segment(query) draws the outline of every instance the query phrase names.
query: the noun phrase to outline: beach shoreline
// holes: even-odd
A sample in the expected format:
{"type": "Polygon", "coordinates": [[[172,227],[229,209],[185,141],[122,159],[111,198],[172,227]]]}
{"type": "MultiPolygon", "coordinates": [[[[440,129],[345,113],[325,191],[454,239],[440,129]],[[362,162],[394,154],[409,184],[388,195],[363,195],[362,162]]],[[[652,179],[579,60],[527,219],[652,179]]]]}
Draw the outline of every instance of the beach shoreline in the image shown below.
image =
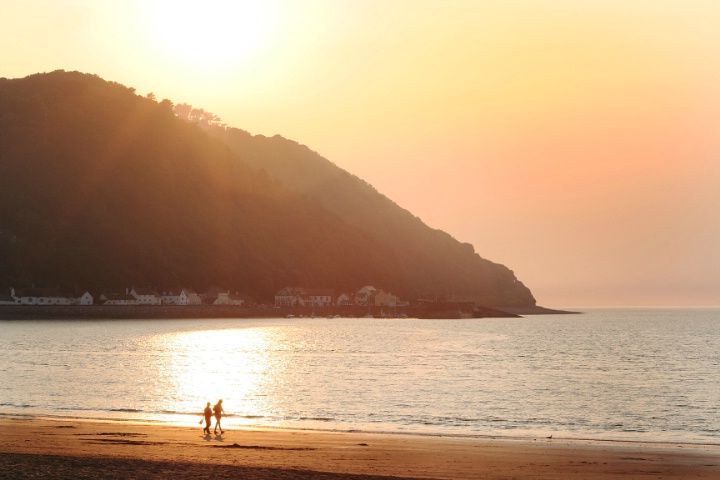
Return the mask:
{"type": "MultiPolygon", "coordinates": [[[[607,445],[631,446],[638,445],[645,447],[668,448],[717,448],[720,453],[720,442],[693,440],[654,440],[596,437],[564,436],[556,431],[538,432],[534,434],[488,433],[484,434],[431,431],[381,430],[366,430],[353,427],[347,428],[320,428],[296,426],[285,426],[258,424],[231,424],[224,429],[230,431],[264,431],[310,433],[348,434],[410,437],[451,438],[474,440],[529,441],[535,442],[546,439],[571,444],[602,446],[607,445]]],[[[195,421],[175,422],[162,419],[118,418],[91,416],[60,415],[49,413],[18,413],[0,412],[0,426],[3,419],[11,419],[16,421],[33,420],[52,422],[74,422],[146,426],[152,428],[159,427],[185,428],[194,429],[195,421]]],[[[223,417],[223,426],[228,425],[228,421],[237,415],[226,413],[223,417]]]]}
{"type": "Polygon", "coordinates": [[[253,428],[233,429],[220,436],[203,436],[201,429],[160,424],[68,418],[31,418],[23,416],[0,417],[0,472],[0,478],[20,478],[31,475],[52,478],[71,475],[75,478],[191,478],[223,478],[296,479],[313,478],[342,479],[378,478],[491,479],[525,478],[546,479],[579,478],[591,479],[671,478],[720,478],[720,445],[573,440],[550,438],[472,437],[253,428]]]}

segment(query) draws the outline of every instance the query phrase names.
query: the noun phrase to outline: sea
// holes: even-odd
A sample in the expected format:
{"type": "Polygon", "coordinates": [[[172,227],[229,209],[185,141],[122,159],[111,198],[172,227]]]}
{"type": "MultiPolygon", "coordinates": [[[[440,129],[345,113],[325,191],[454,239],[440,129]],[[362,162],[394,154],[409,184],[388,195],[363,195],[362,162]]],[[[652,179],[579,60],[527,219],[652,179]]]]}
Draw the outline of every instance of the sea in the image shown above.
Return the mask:
{"type": "Polygon", "coordinates": [[[355,318],[317,318],[152,320],[0,321],[0,416],[78,418],[149,422],[197,427],[205,403],[224,399],[224,429],[277,428],[466,436],[494,436],[524,438],[556,438],[720,445],[720,308],[613,309],[580,309],[580,314],[454,320],[355,318]]]}

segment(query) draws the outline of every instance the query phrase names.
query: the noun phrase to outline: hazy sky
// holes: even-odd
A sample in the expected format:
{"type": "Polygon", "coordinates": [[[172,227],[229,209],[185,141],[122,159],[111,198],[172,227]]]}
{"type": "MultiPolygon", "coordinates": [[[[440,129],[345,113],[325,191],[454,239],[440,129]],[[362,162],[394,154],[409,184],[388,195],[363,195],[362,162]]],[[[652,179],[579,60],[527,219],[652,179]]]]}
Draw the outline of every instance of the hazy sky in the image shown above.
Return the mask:
{"type": "Polygon", "coordinates": [[[367,182],[430,225],[473,245],[483,257],[507,265],[534,292],[539,304],[552,307],[607,305],[720,305],[720,0],[484,0],[468,1],[378,0],[292,1],[0,0],[0,76],[14,78],[58,69],[86,71],[178,103],[183,101],[217,114],[229,125],[267,136],[278,134],[306,145],[367,182]]]}

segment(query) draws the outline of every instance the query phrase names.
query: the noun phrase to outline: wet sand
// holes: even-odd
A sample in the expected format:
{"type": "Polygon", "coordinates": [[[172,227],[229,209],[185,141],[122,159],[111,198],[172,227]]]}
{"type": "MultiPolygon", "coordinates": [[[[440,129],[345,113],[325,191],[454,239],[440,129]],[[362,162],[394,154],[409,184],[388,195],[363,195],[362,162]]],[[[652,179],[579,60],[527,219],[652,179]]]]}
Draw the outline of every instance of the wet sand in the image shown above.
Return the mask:
{"type": "Polygon", "coordinates": [[[689,479],[720,479],[720,445],[703,445],[578,441],[556,439],[468,438],[386,434],[350,433],[264,429],[231,430],[220,436],[204,436],[201,427],[193,428],[139,423],[12,417],[0,417],[0,478],[145,479],[269,479],[369,480],[386,478],[479,479],[689,479]]]}

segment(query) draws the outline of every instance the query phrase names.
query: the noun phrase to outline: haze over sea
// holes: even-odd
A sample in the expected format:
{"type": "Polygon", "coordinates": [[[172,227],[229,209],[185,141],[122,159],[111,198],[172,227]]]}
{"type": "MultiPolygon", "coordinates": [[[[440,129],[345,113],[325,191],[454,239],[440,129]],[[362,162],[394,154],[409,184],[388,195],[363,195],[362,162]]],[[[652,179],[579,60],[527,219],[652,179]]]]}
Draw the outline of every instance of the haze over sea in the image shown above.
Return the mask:
{"type": "Polygon", "coordinates": [[[403,319],[284,319],[100,321],[0,321],[0,415],[54,416],[161,422],[196,426],[205,403],[223,399],[226,412],[225,428],[268,426],[289,428],[466,435],[487,435],[720,444],[720,309],[588,309],[581,315],[552,315],[512,319],[433,320],[403,319]]]}

